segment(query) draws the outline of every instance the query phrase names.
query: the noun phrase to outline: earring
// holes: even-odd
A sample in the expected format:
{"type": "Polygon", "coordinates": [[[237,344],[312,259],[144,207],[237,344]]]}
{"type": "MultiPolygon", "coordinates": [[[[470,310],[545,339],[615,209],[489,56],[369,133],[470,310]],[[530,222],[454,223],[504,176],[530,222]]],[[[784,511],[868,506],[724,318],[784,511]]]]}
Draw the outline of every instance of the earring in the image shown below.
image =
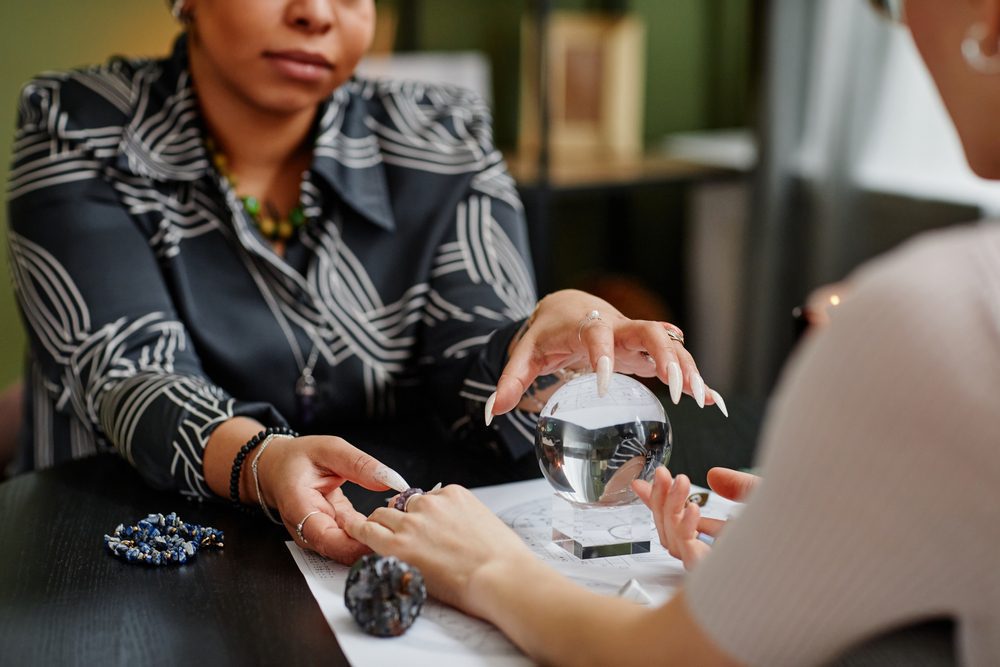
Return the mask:
{"type": "Polygon", "coordinates": [[[1000,43],[997,44],[997,53],[988,56],[984,54],[981,45],[982,40],[986,38],[988,30],[984,23],[976,23],[970,27],[961,46],[961,50],[966,62],[973,70],[982,74],[992,75],[1000,74],[1000,43]]]}
{"type": "Polygon", "coordinates": [[[186,24],[190,23],[192,15],[191,11],[186,6],[188,0],[173,0],[170,4],[171,9],[170,10],[173,17],[182,24],[186,24]]]}

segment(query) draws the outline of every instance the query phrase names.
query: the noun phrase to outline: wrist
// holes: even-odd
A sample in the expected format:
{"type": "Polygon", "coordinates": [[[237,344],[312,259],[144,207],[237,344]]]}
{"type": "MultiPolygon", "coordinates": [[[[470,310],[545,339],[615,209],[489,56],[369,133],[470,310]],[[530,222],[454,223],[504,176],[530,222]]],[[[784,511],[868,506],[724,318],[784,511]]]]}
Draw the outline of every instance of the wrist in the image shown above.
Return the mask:
{"type": "MultiPolygon", "coordinates": [[[[258,432],[266,427],[252,418],[234,417],[224,422],[214,429],[207,442],[203,455],[203,470],[206,481],[213,492],[223,498],[230,499],[231,477],[235,457],[245,443],[258,432]]],[[[249,464],[245,469],[240,471],[239,489],[241,498],[250,500],[249,491],[252,487],[252,479],[249,474],[249,464]]]]}
{"type": "Polygon", "coordinates": [[[277,433],[269,435],[257,450],[254,459],[256,467],[250,465],[252,478],[251,487],[254,491],[255,502],[259,503],[262,507],[280,507],[277,500],[282,494],[280,482],[288,475],[283,473],[284,451],[290,441],[299,436],[295,432],[277,433]]]}
{"type": "Polygon", "coordinates": [[[211,489],[220,496],[227,498],[235,504],[247,503],[251,504],[260,502],[252,467],[260,451],[255,451],[270,434],[294,434],[291,430],[284,427],[265,427],[254,420],[241,417],[236,417],[225,422],[215,429],[206,444],[203,461],[205,477],[211,489]]]}
{"type": "Polygon", "coordinates": [[[548,574],[553,574],[532,553],[525,551],[512,554],[507,552],[480,565],[470,576],[466,589],[466,598],[463,602],[463,607],[474,615],[487,620],[498,626],[502,625],[502,611],[512,608],[505,598],[520,598],[519,589],[522,585],[532,586],[548,574]]]}
{"type": "Polygon", "coordinates": [[[270,521],[281,526],[280,509],[277,518],[270,508],[272,505],[265,497],[261,486],[259,464],[265,453],[274,442],[281,440],[291,440],[296,435],[289,429],[266,429],[253,438],[255,440],[263,436],[256,448],[256,452],[251,465],[254,492],[261,510],[270,521]]]}

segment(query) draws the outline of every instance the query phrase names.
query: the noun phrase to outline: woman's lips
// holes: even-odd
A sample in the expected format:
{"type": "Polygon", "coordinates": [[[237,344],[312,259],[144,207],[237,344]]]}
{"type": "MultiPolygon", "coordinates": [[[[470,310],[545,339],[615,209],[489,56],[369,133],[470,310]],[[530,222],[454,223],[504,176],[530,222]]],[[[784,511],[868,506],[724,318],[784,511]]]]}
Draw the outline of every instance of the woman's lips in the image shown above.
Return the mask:
{"type": "Polygon", "coordinates": [[[285,51],[268,51],[263,54],[279,73],[291,79],[311,83],[320,81],[327,77],[333,69],[333,65],[325,58],[318,54],[295,50],[285,51]]]}

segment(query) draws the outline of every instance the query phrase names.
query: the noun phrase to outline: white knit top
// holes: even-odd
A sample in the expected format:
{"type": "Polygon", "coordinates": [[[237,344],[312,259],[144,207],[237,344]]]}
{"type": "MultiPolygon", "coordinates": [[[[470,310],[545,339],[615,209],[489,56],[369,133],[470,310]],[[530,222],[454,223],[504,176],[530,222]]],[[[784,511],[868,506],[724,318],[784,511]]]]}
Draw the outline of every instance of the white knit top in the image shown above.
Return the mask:
{"type": "Polygon", "coordinates": [[[782,378],[762,434],[762,482],[741,515],[727,529],[710,555],[692,575],[687,587],[692,613],[718,645],[745,663],[764,665],[805,665],[823,662],[871,636],[928,618],[949,617],[955,620],[960,663],[970,665],[1000,665],[1000,225],[927,234],[854,273],[847,297],[827,327],[802,344],[782,378]]]}

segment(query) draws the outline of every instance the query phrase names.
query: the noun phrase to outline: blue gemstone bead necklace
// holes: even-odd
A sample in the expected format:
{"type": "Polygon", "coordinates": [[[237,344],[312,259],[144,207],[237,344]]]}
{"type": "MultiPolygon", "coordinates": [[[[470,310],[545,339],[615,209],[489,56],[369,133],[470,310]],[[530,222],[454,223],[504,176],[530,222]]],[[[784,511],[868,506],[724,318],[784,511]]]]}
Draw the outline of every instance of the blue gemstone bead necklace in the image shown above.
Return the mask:
{"type": "Polygon", "coordinates": [[[161,514],[152,514],[132,525],[119,524],[112,535],[105,534],[104,543],[112,554],[127,561],[151,565],[167,565],[184,563],[195,556],[200,548],[223,548],[224,533],[217,529],[186,523],[173,512],[165,516],[161,514]]]}

